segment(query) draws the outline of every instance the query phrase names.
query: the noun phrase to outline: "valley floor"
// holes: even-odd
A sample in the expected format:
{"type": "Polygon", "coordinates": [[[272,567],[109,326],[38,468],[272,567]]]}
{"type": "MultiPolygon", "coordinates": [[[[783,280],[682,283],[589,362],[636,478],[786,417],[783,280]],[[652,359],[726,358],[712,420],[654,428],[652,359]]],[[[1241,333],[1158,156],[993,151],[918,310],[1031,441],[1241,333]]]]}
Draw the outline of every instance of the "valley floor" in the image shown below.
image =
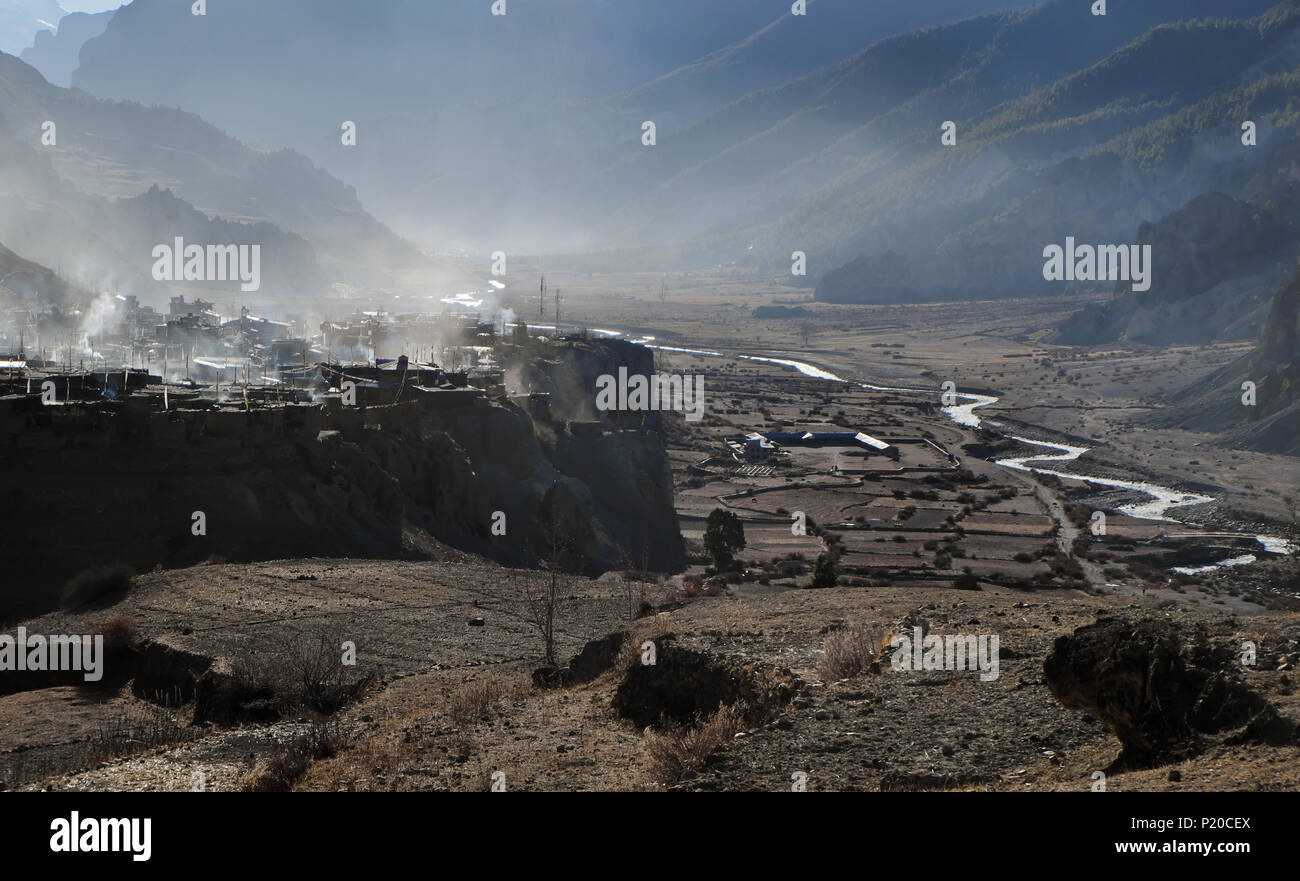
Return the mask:
{"type": "MultiPolygon", "coordinates": [[[[575,583],[559,611],[561,656],[621,625],[631,626],[638,642],[673,634],[678,644],[719,658],[788,668],[799,680],[793,702],[768,724],[741,731],[704,763],[678,780],[666,779],[642,731],[611,708],[621,680],[618,669],[571,689],[535,689],[530,680],[539,642],[521,618],[510,572],[470,562],[400,564],[314,560],[253,565],[204,567],[147,577],[112,613],[133,617],[142,636],[229,662],[320,634],[357,643],[357,675],[373,678],[358,700],[324,724],[334,741],[333,754],[313,762],[292,786],[307,790],[484,791],[497,770],[517,790],[651,790],[665,788],[788,791],[794,773],[805,773],[809,790],[984,789],[1085,791],[1118,754],[1117,740],[1086,714],[1064,708],[1044,684],[1043,661],[1055,638],[1108,613],[1161,617],[1186,625],[1203,624],[1217,636],[1300,650],[1300,614],[1247,617],[1169,600],[955,591],[920,587],[770,591],[742,588],[730,596],[698,599],[638,622],[626,622],[627,593],[616,579],[575,583]],[[921,620],[939,632],[999,633],[1002,659],[995,682],[969,672],[906,673],[890,670],[829,682],[820,669],[827,632],[846,624],[865,623],[892,629],[921,620]]],[[[0,697],[1,768],[10,788],[76,790],[171,790],[239,788],[316,723],[308,714],[275,723],[174,729],[175,742],[129,744],[122,736],[137,721],[164,711],[124,689],[106,694],[63,688],[0,697]],[[90,754],[111,741],[121,753],[90,754]]],[[[1108,789],[1300,789],[1300,750],[1293,747],[1211,745],[1203,755],[1173,767],[1109,776],[1108,789]]],[[[1300,702],[1287,669],[1248,671],[1248,682],[1292,718],[1300,718],[1300,702]]],[[[73,632],[94,626],[94,619],[53,616],[30,623],[34,632],[73,632]]]]}
{"type": "MultiPolygon", "coordinates": [[[[763,718],[716,728],[712,744],[645,729],[620,715],[636,660],[627,650],[592,682],[541,688],[532,679],[543,655],[526,596],[545,580],[442,547],[426,561],[302,560],[204,567],[145,575],[111,608],[26,621],[30,633],[91,633],[113,618],[130,621],[138,641],[210,664],[226,683],[258,678],[249,670],[303,673],[312,646],[355,645],[357,665],[342,672],[356,693],[330,718],[298,707],[262,719],[204,720],[181,675],[175,701],[120,681],[97,689],[67,685],[0,696],[0,778],[8,789],[244,789],[474,791],[498,781],[519,790],[786,790],[802,774],[809,790],[954,789],[1088,791],[1120,753],[1117,737],[1085,713],[1064,707],[1045,683],[1044,662],[1055,640],[1108,615],[1164,620],[1228,644],[1255,643],[1269,662],[1242,669],[1243,680],[1291,720],[1300,721],[1292,677],[1300,656],[1300,593],[1290,561],[1263,554],[1252,564],[1180,576],[1171,570],[1243,555],[1256,534],[1288,528],[1282,496],[1298,492],[1293,459],[1215,448],[1213,436],[1144,429],[1144,419],[1175,389],[1241,354],[1241,345],[1088,351],[1047,347],[1040,339],[1071,303],[1013,302],[905,307],[808,307],[808,321],[752,319],[754,306],[806,300],[806,293],[723,271],[671,287],[659,301],[660,277],[554,278],[586,325],[657,337],[658,351],[660,370],[705,375],[710,403],[703,423],[668,420],[680,526],[696,556],[686,578],[611,573],[597,580],[565,579],[557,608],[556,655],[562,663],[591,641],[625,628],[632,648],[650,642],[696,653],[740,680],[765,670],[791,689],[763,718]],[[878,667],[844,678],[825,663],[837,634],[859,626],[876,642],[916,626],[1000,638],[998,678],[957,671],[900,673],[878,652],[878,667]],[[1123,514],[1142,494],[1006,468],[994,461],[1039,452],[1009,439],[1012,434],[1090,448],[1073,473],[1149,481],[1214,500],[1174,512],[1185,524],[1123,514]],[[773,430],[865,431],[899,446],[899,461],[831,448],[797,450],[779,467],[738,470],[724,441],[773,430]],[[701,544],[705,516],[720,506],[739,515],[747,531],[743,570],[710,582],[701,544]],[[992,432],[954,423],[941,412],[943,381],[1000,398],[979,413],[992,432]],[[839,560],[839,587],[809,591],[812,562],[833,547],[839,560]],[[856,384],[826,382],[742,354],[806,361],[856,384]],[[817,526],[802,536],[791,529],[793,511],[817,526]],[[1088,530],[1095,511],[1108,512],[1103,536],[1088,530]],[[934,389],[931,395],[861,387],[934,389]],[[954,589],[964,574],[980,589],[954,589]]],[[[1108,790],[1300,790],[1300,748],[1230,744],[1225,734],[1187,762],[1107,776],[1108,790]]],[[[725,675],[714,670],[679,683],[684,693],[725,675]]]]}

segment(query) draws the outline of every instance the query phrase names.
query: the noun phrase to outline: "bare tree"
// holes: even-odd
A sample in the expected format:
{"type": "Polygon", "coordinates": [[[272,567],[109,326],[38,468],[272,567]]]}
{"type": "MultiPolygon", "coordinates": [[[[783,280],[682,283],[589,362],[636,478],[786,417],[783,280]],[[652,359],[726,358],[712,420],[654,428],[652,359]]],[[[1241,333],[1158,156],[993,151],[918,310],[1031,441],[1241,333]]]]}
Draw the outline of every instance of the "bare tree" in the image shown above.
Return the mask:
{"type": "Polygon", "coordinates": [[[557,608],[560,600],[570,585],[571,579],[568,573],[570,542],[560,536],[558,525],[552,522],[548,557],[543,563],[544,577],[538,578],[526,574],[524,578],[523,595],[526,616],[543,640],[545,664],[551,667],[558,666],[555,651],[555,627],[557,608]]]}
{"type": "Polygon", "coordinates": [[[640,610],[647,600],[647,584],[650,580],[648,561],[650,552],[643,532],[641,547],[641,558],[639,562],[633,560],[626,550],[620,551],[617,561],[617,567],[623,587],[627,620],[632,621],[636,620],[640,610]]]}

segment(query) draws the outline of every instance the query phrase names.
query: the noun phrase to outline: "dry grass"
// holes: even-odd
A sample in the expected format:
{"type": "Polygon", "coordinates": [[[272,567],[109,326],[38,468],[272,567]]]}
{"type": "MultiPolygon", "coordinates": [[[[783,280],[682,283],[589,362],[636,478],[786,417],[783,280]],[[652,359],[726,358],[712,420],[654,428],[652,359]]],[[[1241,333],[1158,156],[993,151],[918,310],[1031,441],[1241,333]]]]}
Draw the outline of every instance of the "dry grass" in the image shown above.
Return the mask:
{"type": "MultiPolygon", "coordinates": [[[[303,788],[314,791],[365,792],[388,791],[401,788],[400,777],[390,781],[398,769],[417,763],[431,746],[430,740],[421,736],[406,737],[406,732],[415,730],[411,719],[389,720],[398,727],[386,727],[378,734],[364,734],[343,752],[315,763],[303,774],[308,778],[303,788]]],[[[472,744],[472,739],[458,736],[452,740],[463,739],[472,744]]]]}
{"type": "Polygon", "coordinates": [[[659,613],[654,617],[642,621],[639,627],[631,629],[612,668],[613,678],[617,681],[625,680],[632,669],[642,663],[643,646],[648,641],[655,641],[672,634],[674,629],[668,613],[659,613]]]}
{"type": "Polygon", "coordinates": [[[123,707],[116,713],[98,724],[92,733],[89,744],[89,760],[92,765],[140,754],[157,748],[173,746],[193,739],[194,734],[165,711],[154,707],[123,707]]]}
{"type": "Polygon", "coordinates": [[[355,699],[367,685],[367,680],[357,675],[355,669],[342,664],[342,637],[328,632],[297,635],[283,645],[260,654],[246,649],[231,660],[233,686],[237,693],[245,698],[265,697],[273,701],[282,713],[304,710],[330,716],[355,699]]]}
{"type": "Polygon", "coordinates": [[[666,612],[660,612],[653,619],[653,623],[652,636],[657,637],[665,636],[673,631],[673,625],[670,613],[666,612]]]}
{"type": "Polygon", "coordinates": [[[499,676],[488,676],[465,684],[451,691],[447,698],[447,712],[455,723],[462,725],[472,724],[485,718],[496,705],[503,700],[518,697],[527,690],[520,681],[499,676]]]}
{"type": "Polygon", "coordinates": [[[345,745],[345,739],[336,725],[315,724],[307,733],[285,745],[279,752],[258,764],[254,769],[241,783],[239,789],[243,792],[288,792],[306,772],[313,762],[336,755],[345,745]]]}
{"type": "Polygon", "coordinates": [[[342,662],[342,646],[344,641],[339,634],[314,634],[294,640],[288,647],[288,674],[295,696],[308,709],[328,715],[333,713],[352,700],[363,685],[342,662]]]}
{"type": "Polygon", "coordinates": [[[743,727],[741,711],[736,706],[722,707],[693,727],[666,720],[658,730],[649,733],[646,738],[646,748],[651,761],[650,774],[656,782],[667,785],[683,779],[688,773],[701,767],[710,755],[723,745],[731,741],[743,727]]]}
{"type": "Polygon", "coordinates": [[[829,634],[824,641],[822,658],[819,664],[819,671],[825,681],[830,682],[851,678],[866,670],[880,653],[882,636],[879,628],[856,625],[847,629],[837,630],[829,634]]]}
{"type": "Polygon", "coordinates": [[[613,670],[615,680],[620,682],[626,679],[632,669],[641,663],[641,646],[645,639],[632,634],[624,643],[615,662],[613,670]]]}

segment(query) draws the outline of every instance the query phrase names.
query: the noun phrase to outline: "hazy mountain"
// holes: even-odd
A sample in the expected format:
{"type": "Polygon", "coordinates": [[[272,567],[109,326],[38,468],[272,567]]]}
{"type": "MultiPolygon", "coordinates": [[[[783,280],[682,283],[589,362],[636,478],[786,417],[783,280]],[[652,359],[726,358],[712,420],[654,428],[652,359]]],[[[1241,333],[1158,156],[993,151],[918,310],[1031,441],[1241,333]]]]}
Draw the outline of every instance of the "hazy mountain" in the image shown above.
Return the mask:
{"type": "Polygon", "coordinates": [[[1185,389],[1173,398],[1171,407],[1152,420],[1154,425],[1188,430],[1221,433],[1225,444],[1233,447],[1300,456],[1300,278],[1300,269],[1293,260],[1291,270],[1267,305],[1259,346],[1248,354],[1185,389]],[[1243,385],[1253,382],[1255,399],[1253,404],[1245,404],[1243,385]]]}
{"type": "MultiPolygon", "coordinates": [[[[818,225],[833,232],[822,240],[833,258],[855,250],[863,259],[825,276],[818,288],[822,299],[849,302],[899,297],[1000,296],[1061,290],[1060,284],[1042,280],[1043,248],[1073,235],[1079,243],[1132,243],[1141,224],[1159,219],[1202,193],[1217,191],[1245,199],[1255,171],[1294,141],[1298,120],[1292,103],[1300,77],[1300,5],[1288,1],[1260,18],[1187,22],[1154,27],[1090,64],[1020,98],[992,105],[989,99],[1008,83],[1004,71],[979,88],[985,64],[951,79],[940,88],[871,122],[867,129],[890,130],[890,147],[838,176],[833,187],[812,198],[782,229],[796,241],[794,230],[818,225]],[[940,147],[937,128],[924,132],[926,120],[942,119],[943,107],[959,106],[957,148],[940,147]],[[1241,126],[1246,119],[1258,125],[1258,146],[1243,146],[1241,126]],[[894,254],[888,273],[878,277],[876,260],[894,254]]],[[[996,40],[1028,35],[1059,18],[1066,7],[1053,4],[1030,13],[996,40]]],[[[1027,43],[1016,41],[1019,48],[1007,55],[1038,70],[1027,43]]]]}
{"type": "Polygon", "coordinates": [[[602,215],[619,206],[602,198],[591,171],[639,147],[643,121],[658,120],[664,142],[673,127],[753,90],[829,64],[885,36],[979,11],[1023,5],[1023,0],[888,0],[872,3],[869,15],[858,0],[813,0],[805,17],[791,17],[789,2],[667,0],[649,5],[610,0],[566,0],[510,4],[506,17],[494,17],[480,0],[393,0],[361,6],[349,0],[225,0],[205,17],[191,16],[187,4],[138,0],[117,14],[104,35],[86,45],[74,84],[100,96],[183,107],[254,144],[294,147],[355,185],[378,215],[438,247],[576,250],[608,245],[602,215]],[[358,123],[358,146],[342,146],[340,128],[345,120],[358,123]]]}
{"type": "MultiPolygon", "coordinates": [[[[1300,456],[1300,192],[1300,139],[1292,139],[1254,169],[1243,202],[1218,193],[1198,197],[1176,212],[1139,230],[1139,240],[1153,244],[1158,283],[1147,293],[1120,292],[1106,305],[1087,308],[1063,323],[1057,342],[1088,344],[1113,342],[1180,343],[1226,339],[1258,339],[1258,347],[1173,396],[1170,409],[1156,412],[1152,425],[1218,433],[1229,446],[1300,456]],[[1254,404],[1243,403],[1245,382],[1254,383],[1254,404]]],[[[1294,80],[1289,91],[1292,98],[1298,93],[1294,80]]]]}
{"type": "Polygon", "coordinates": [[[1138,294],[1123,284],[1109,303],[1087,307],[1066,320],[1053,341],[1077,345],[1096,345],[1117,342],[1138,342],[1150,344],[1197,343],[1220,339],[1258,339],[1275,292],[1293,270],[1300,252],[1300,181],[1278,180],[1271,199],[1247,203],[1217,192],[1200,196],[1158,222],[1141,225],[1136,241],[1153,247],[1153,289],[1138,294]]]}
{"type": "Polygon", "coordinates": [[[56,0],[5,0],[0,6],[0,51],[16,54],[31,44],[34,34],[39,30],[52,29],[65,13],[56,0]]]}
{"type": "Polygon", "coordinates": [[[203,19],[162,0],[137,0],[85,47],[75,83],[103,94],[184,106],[263,144],[291,144],[360,186],[371,204],[440,247],[571,252],[573,268],[671,268],[738,260],[777,270],[802,249],[821,298],[843,302],[1057,293],[1063,288],[1042,278],[1043,248],[1071,236],[1089,243],[1132,243],[1141,229],[1210,191],[1247,202],[1255,169],[1293,140],[1297,129],[1292,99],[1300,69],[1298,0],[1165,0],[1112,4],[1106,17],[1073,0],[1020,9],[1018,4],[889,3],[875,19],[850,2],[817,0],[804,18],[750,3],[666,1],[650,9],[590,0],[559,0],[544,14],[530,4],[513,4],[507,17],[494,19],[480,3],[421,4],[396,0],[362,11],[342,0],[264,4],[232,0],[203,19]],[[1258,123],[1258,147],[1241,146],[1242,119],[1258,123]],[[344,120],[358,122],[358,147],[339,142],[344,120]],[[645,119],[660,122],[656,147],[641,145],[645,119]],[[940,126],[956,123],[957,146],[942,146],[940,126]]]}
{"type": "Polygon", "coordinates": [[[71,85],[72,76],[78,65],[81,48],[89,40],[101,35],[105,30],[115,11],[108,11],[99,14],[70,13],[58,21],[57,32],[42,30],[37,32],[33,45],[23,51],[20,57],[25,62],[36,68],[51,83],[66,87],[71,85]]]}
{"type": "Polygon", "coordinates": [[[89,297],[87,293],[70,284],[47,267],[23,258],[0,244],[0,309],[8,311],[27,303],[41,303],[59,309],[75,308],[83,304],[89,297]]]}
{"type": "MultiPolygon", "coordinates": [[[[319,267],[312,247],[304,238],[266,222],[240,222],[207,215],[166,189],[136,183],[144,173],[120,160],[122,144],[110,144],[111,129],[78,126],[75,120],[96,121],[96,115],[112,116],[114,105],[52,87],[33,69],[10,56],[0,55],[0,241],[22,257],[56,270],[61,277],[93,293],[116,291],[143,294],[162,289],[152,276],[153,248],[181,236],[197,244],[258,244],[262,246],[262,294],[318,295],[328,280],[319,267]],[[97,147],[72,160],[60,155],[61,146],[42,146],[41,113],[27,117],[38,106],[59,121],[58,144],[99,139],[97,147]],[[79,182],[122,177],[130,183],[116,185],[124,194],[115,198],[86,192],[58,172],[58,164],[83,166],[79,182]],[[47,91],[64,95],[68,103],[51,106],[29,103],[47,91]]],[[[190,155],[190,176],[198,177],[212,169],[190,155]]],[[[238,292],[238,284],[221,283],[219,289],[238,292]]],[[[164,151],[170,142],[163,136],[158,142],[164,151]]]]}
{"type": "Polygon", "coordinates": [[[754,92],[773,88],[855,54],[887,37],[992,12],[1035,5],[1027,0],[876,0],[865,15],[860,0],[812,0],[804,17],[789,11],[737,42],[726,46],[610,99],[624,111],[655,119],[662,127],[676,127],[692,122],[717,108],[754,92]]]}
{"type": "MultiPolygon", "coordinates": [[[[311,242],[310,268],[293,281],[292,289],[300,292],[329,281],[385,284],[397,273],[424,267],[426,262],[415,249],[369,215],[361,205],[354,190],[315,167],[304,157],[290,151],[267,152],[250,149],[192,114],[165,108],[96,99],[82,92],[51,86],[33,68],[10,56],[0,55],[0,136],[13,140],[14,150],[0,152],[0,176],[21,169],[10,196],[29,196],[21,211],[0,215],[0,224],[17,227],[16,238],[0,237],[25,255],[52,263],[72,261],[71,249],[55,241],[31,251],[18,248],[17,240],[34,241],[35,235],[23,232],[22,216],[36,210],[55,211],[67,209],[48,194],[65,191],[112,199],[137,197],[154,186],[163,187],[206,216],[298,234],[311,242]],[[43,143],[43,125],[54,122],[55,144],[43,143]],[[56,246],[66,255],[52,254],[56,246]]],[[[307,252],[295,247],[295,271],[307,252]]],[[[289,265],[278,271],[270,267],[272,275],[286,275],[289,265]]],[[[94,273],[93,262],[79,270],[94,273]]]]}
{"type": "MultiPolygon", "coordinates": [[[[0,231],[0,240],[25,258],[56,269],[61,277],[92,293],[114,292],[162,295],[166,290],[152,278],[153,248],[181,236],[192,244],[252,244],[261,245],[261,295],[318,296],[330,280],[321,270],[312,247],[305,239],[268,223],[241,223],[208,216],[167,190],[154,188],[130,198],[111,199],[82,193],[58,176],[48,158],[9,134],[0,132],[0,231]]],[[[208,296],[221,292],[247,301],[237,282],[200,283],[208,296]]]]}

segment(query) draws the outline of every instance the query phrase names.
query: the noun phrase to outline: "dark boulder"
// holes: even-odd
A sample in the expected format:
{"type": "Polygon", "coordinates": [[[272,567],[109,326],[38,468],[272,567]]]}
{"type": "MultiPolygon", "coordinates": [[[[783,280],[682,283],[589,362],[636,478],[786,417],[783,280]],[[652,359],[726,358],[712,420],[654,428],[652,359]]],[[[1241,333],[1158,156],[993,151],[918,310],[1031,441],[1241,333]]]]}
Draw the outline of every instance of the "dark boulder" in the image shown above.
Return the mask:
{"type": "Polygon", "coordinates": [[[745,724],[756,727],[775,720],[793,699],[800,681],[790,670],[715,656],[675,645],[670,636],[655,639],[654,663],[635,663],[629,668],[614,697],[613,705],[618,714],[641,727],[657,725],[664,719],[685,725],[694,725],[723,706],[737,706],[745,724]]]}
{"type": "Polygon", "coordinates": [[[169,646],[164,643],[146,640],[139,647],[134,661],[133,672],[132,693],[137,697],[164,706],[181,706],[194,699],[198,680],[213,667],[213,659],[169,646]]]}
{"type": "Polygon", "coordinates": [[[536,688],[546,689],[567,687],[592,681],[605,672],[614,668],[629,634],[623,631],[618,631],[588,643],[574,656],[566,667],[546,666],[536,669],[531,676],[536,688]]]}
{"type": "Polygon", "coordinates": [[[1203,750],[1203,735],[1230,732],[1234,741],[1256,740],[1274,744],[1295,743],[1297,727],[1245,683],[1231,647],[1214,645],[1202,630],[1186,636],[1173,623],[1150,619],[1133,622],[1117,618],[1104,618],[1057,640],[1044,665],[1049,690],[1068,707],[1084,710],[1107,726],[1120,740],[1124,750],[1111,769],[1150,767],[1187,758],[1203,750]]]}
{"type": "Polygon", "coordinates": [[[571,681],[576,684],[588,682],[614,668],[628,636],[625,631],[617,631],[597,640],[587,643],[581,651],[570,660],[569,667],[571,681]]]}

